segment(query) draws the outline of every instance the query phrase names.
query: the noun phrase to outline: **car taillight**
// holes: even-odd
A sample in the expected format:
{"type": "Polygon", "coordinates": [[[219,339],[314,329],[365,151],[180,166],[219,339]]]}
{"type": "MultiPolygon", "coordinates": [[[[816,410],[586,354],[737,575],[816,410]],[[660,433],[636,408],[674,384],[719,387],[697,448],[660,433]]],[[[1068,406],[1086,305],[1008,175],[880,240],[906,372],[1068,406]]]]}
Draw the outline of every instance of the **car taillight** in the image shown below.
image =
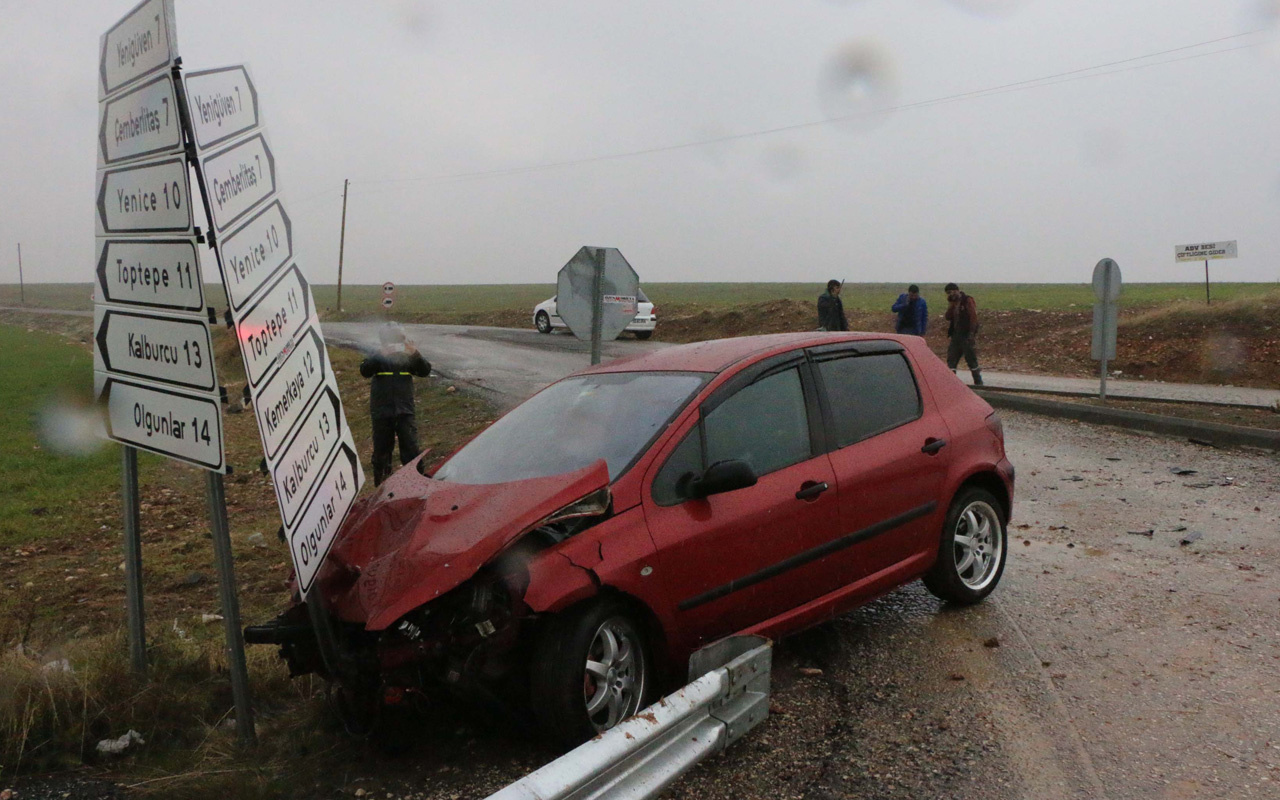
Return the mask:
{"type": "Polygon", "coordinates": [[[656,306],[652,307],[651,306],[650,316],[652,317],[656,317],[656,306]]]}

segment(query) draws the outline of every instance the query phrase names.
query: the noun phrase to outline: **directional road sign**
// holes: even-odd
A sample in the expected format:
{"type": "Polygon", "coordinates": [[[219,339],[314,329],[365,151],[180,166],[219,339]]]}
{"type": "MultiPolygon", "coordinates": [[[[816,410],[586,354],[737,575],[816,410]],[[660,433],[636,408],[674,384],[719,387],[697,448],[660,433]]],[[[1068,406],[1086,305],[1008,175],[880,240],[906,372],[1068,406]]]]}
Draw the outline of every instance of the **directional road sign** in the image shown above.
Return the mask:
{"type": "Polygon", "coordinates": [[[220,232],[225,231],[245,217],[252,210],[276,191],[276,181],[274,157],[262,133],[257,133],[213,154],[200,158],[215,228],[220,232]]]}
{"type": "Polygon", "coordinates": [[[181,126],[172,79],[168,74],[162,74],[141,85],[100,104],[99,147],[99,166],[112,165],[136,158],[180,152],[182,148],[181,126]]]}
{"type": "Polygon", "coordinates": [[[351,507],[359,488],[361,473],[354,449],[343,443],[326,466],[313,492],[304,504],[306,508],[295,525],[286,527],[286,535],[289,542],[301,593],[306,595],[322,562],[329,550],[337,529],[351,507]]]}
{"type": "Polygon", "coordinates": [[[126,233],[193,233],[188,171],[185,158],[179,155],[99,171],[97,197],[97,236],[126,233]]]}
{"type": "Polygon", "coordinates": [[[604,297],[600,330],[602,340],[614,340],[635,317],[639,280],[633,268],[616,248],[583,247],[558,273],[557,288],[557,312],[577,337],[582,340],[590,340],[592,331],[593,295],[597,255],[602,253],[604,261],[601,279],[601,293],[604,297]]]}
{"type": "Polygon", "coordinates": [[[301,422],[271,470],[279,504],[286,525],[290,525],[296,520],[304,501],[330,455],[341,441],[351,439],[345,427],[338,396],[332,387],[326,387],[309,407],[301,422]]]}
{"type": "Polygon", "coordinates": [[[130,239],[99,239],[96,275],[101,300],[108,303],[199,313],[205,312],[203,284],[196,244],[193,238],[144,240],[130,239]]]}
{"type": "Polygon", "coordinates": [[[332,372],[328,362],[323,340],[314,326],[309,326],[300,336],[298,342],[280,367],[258,391],[253,403],[266,456],[273,463],[282,445],[322,387],[332,384],[332,372]]]}
{"type": "Polygon", "coordinates": [[[177,50],[172,0],[143,0],[101,37],[99,51],[99,78],[98,95],[100,100],[140,80],[168,69],[178,54],[177,50]]]}
{"type": "Polygon", "coordinates": [[[188,392],[121,379],[103,372],[94,372],[98,397],[106,403],[108,436],[116,441],[177,459],[220,473],[226,472],[220,406],[218,396],[188,392]]]}
{"type": "Polygon", "coordinates": [[[165,384],[213,392],[217,387],[210,334],[206,320],[146,313],[95,305],[95,370],[124,375],[165,384]]]}
{"type": "Polygon", "coordinates": [[[308,321],[314,308],[309,287],[298,266],[294,263],[240,316],[237,322],[237,334],[250,385],[256,388],[270,372],[283,358],[299,333],[308,321]]]}
{"type": "Polygon", "coordinates": [[[291,222],[279,200],[274,200],[239,227],[221,239],[220,248],[224,281],[233,310],[239,311],[257,290],[287,264],[292,255],[291,222]]]}
{"type": "Polygon", "coordinates": [[[221,144],[259,125],[258,97],[246,67],[239,65],[230,67],[186,73],[184,80],[188,105],[197,147],[202,150],[221,144]]]}

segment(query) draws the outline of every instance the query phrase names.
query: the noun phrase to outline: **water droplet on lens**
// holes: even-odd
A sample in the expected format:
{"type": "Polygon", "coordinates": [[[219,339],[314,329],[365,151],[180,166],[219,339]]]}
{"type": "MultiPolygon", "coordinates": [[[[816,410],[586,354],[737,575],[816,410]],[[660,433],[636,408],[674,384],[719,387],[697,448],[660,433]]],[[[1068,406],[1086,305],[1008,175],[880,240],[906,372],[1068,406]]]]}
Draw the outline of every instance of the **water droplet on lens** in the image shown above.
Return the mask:
{"type": "Polygon", "coordinates": [[[892,60],[887,50],[874,41],[863,40],[845,45],[838,49],[828,61],[819,81],[820,98],[824,112],[829,119],[839,120],[842,125],[862,130],[883,121],[885,111],[892,106],[898,90],[892,60]]]}
{"type": "Polygon", "coordinates": [[[58,401],[47,406],[40,412],[38,423],[38,434],[42,445],[46,450],[59,455],[78,457],[86,457],[97,451],[106,442],[106,430],[102,416],[96,407],[78,405],[63,401],[58,401]]]}
{"type": "Polygon", "coordinates": [[[804,158],[802,150],[794,144],[787,142],[770,144],[761,154],[761,163],[764,175],[776,183],[787,183],[796,179],[804,170],[804,158]]]}

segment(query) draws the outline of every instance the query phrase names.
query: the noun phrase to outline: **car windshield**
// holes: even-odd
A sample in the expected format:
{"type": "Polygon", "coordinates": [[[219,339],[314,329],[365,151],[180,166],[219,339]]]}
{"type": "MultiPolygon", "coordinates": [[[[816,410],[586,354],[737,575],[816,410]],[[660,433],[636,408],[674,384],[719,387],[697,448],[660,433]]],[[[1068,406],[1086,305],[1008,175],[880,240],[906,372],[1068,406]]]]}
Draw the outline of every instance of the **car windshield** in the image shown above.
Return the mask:
{"type": "Polygon", "coordinates": [[[442,465],[434,475],[434,479],[469,484],[491,484],[561,474],[582,468],[602,458],[606,461],[611,482],[618,478],[706,381],[708,374],[687,372],[630,372],[598,374],[569,378],[552,385],[495,422],[442,465]]]}

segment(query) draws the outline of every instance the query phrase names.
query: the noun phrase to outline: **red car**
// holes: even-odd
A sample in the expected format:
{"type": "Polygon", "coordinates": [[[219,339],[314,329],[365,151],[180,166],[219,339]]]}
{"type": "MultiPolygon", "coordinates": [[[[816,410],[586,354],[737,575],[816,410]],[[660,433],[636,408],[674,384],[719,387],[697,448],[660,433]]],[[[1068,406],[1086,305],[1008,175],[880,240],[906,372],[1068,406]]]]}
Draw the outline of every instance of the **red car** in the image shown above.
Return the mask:
{"type": "Polygon", "coordinates": [[[247,629],[248,641],[278,643],[294,674],[317,672],[337,681],[360,708],[444,690],[533,710],[548,734],[569,745],[608,729],[681,682],[689,654],[711,641],[743,631],[778,638],[824,621],[919,578],[944,601],[973,604],[994,590],[1004,568],[1015,471],[1005,455],[1001,423],[989,405],[962,384],[918,337],[859,333],[804,333],[737,338],[672,347],[583,370],[548,387],[500,419],[433,470],[409,464],[351,512],[317,580],[326,611],[316,614],[297,604],[272,623],[247,629]]]}

